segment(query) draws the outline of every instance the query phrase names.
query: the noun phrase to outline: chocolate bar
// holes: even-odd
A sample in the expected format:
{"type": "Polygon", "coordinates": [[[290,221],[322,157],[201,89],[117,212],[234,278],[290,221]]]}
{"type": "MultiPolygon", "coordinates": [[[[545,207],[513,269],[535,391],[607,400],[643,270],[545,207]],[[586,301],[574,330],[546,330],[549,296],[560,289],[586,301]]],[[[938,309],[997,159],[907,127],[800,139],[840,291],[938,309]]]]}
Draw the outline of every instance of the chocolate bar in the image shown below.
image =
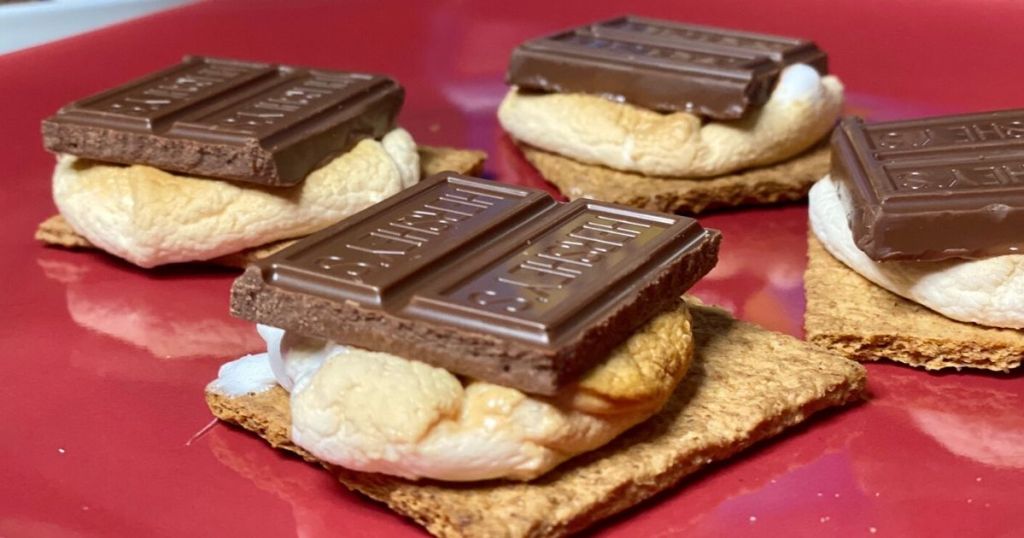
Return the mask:
{"type": "Polygon", "coordinates": [[[232,287],[231,310],[235,316],[308,335],[426,362],[459,374],[549,396],[599,361],[649,319],[674,304],[683,293],[716,264],[720,233],[704,229],[693,219],[586,200],[561,205],[542,192],[443,172],[247,268],[232,287]]]}
{"type": "Polygon", "coordinates": [[[44,146],[49,150],[107,162],[148,165],[170,171],[277,186],[291,186],[300,182],[311,172],[366,138],[379,138],[393,128],[405,94],[401,86],[387,77],[360,73],[314,70],[288,66],[198,57],[185,57],[181,64],[68,105],[43,122],[44,146]]]}
{"type": "Polygon", "coordinates": [[[908,260],[931,261],[952,258],[975,258],[1024,252],[1024,109],[873,124],[865,124],[861,118],[845,118],[833,134],[832,177],[841,183],[840,195],[847,209],[850,226],[857,246],[874,260],[908,260]]]}
{"type": "Polygon", "coordinates": [[[823,74],[827,72],[827,55],[810,41],[628,16],[592,24],[526,42],[513,51],[507,74],[508,83],[530,90],[549,92],[575,92],[596,94],[662,112],[686,111],[718,119],[740,119],[750,108],[766,102],[783,67],[796,63],[808,64],[823,74]]]}

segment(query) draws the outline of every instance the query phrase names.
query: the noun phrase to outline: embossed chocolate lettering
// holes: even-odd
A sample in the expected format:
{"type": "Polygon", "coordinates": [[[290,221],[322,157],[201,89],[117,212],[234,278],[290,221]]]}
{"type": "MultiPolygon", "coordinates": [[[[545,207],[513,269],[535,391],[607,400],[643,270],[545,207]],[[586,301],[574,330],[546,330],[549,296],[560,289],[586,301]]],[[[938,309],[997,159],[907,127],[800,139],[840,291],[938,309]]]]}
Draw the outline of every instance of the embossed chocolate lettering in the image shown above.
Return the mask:
{"type": "Polygon", "coordinates": [[[884,149],[894,150],[926,147],[932,140],[933,135],[931,129],[923,129],[919,130],[913,129],[911,130],[896,130],[886,131],[880,134],[876,134],[874,141],[875,145],[884,149]]]}
{"type": "Polygon", "coordinates": [[[506,269],[494,268],[465,286],[465,300],[490,311],[523,312],[554,303],[554,293],[562,294],[576,280],[607,269],[609,264],[620,263],[625,258],[618,256],[614,261],[608,258],[652,228],[650,224],[606,213],[585,211],[545,237],[532,243],[530,247],[503,265],[506,269]]]}
{"type": "Polygon", "coordinates": [[[281,89],[245,102],[218,114],[209,122],[213,125],[240,129],[244,132],[251,132],[250,127],[271,127],[288,117],[321,102],[326,98],[337,96],[347,89],[358,83],[365,83],[365,79],[358,79],[351,77],[328,77],[323,75],[309,74],[296,83],[281,89]]]}
{"type": "Polygon", "coordinates": [[[897,170],[889,173],[897,190],[921,191],[928,190],[968,190],[986,187],[1020,185],[1024,184],[1024,155],[1020,160],[1009,162],[997,162],[990,164],[936,166],[897,170]]]}
{"type": "Polygon", "coordinates": [[[609,252],[609,248],[600,245],[586,244],[578,240],[564,239],[543,249],[538,255],[539,258],[545,259],[558,260],[563,262],[581,265],[589,267],[600,260],[602,255],[609,252]]]}
{"type": "Polygon", "coordinates": [[[588,48],[609,51],[626,55],[629,60],[656,59],[669,59],[682,62],[719,67],[730,67],[743,66],[751,63],[751,59],[747,57],[731,57],[693,50],[683,50],[638,43],[619,41],[588,35],[572,33],[560,36],[556,39],[563,42],[588,48]]]}
{"type": "MultiPolygon", "coordinates": [[[[498,282],[509,285],[515,289],[518,295],[511,297],[506,297],[506,300],[518,300],[526,304],[544,304],[549,302],[551,291],[560,290],[577,277],[580,273],[564,273],[548,270],[541,270],[535,267],[530,267],[526,261],[509,271],[507,276],[498,277],[498,282]]],[[[485,293],[491,292],[497,296],[498,292],[486,289],[485,293]]]]}
{"type": "Polygon", "coordinates": [[[499,297],[497,292],[490,290],[471,292],[468,297],[469,303],[485,307],[498,307],[508,313],[517,313],[529,308],[530,302],[523,298],[518,296],[508,297],[499,297]]]}
{"type": "Polygon", "coordinates": [[[884,151],[878,156],[883,159],[886,151],[903,151],[921,149],[936,149],[1005,140],[1024,140],[1024,113],[1020,119],[995,119],[991,121],[958,121],[946,119],[924,120],[922,125],[893,127],[889,128],[868,126],[866,130],[874,148],[884,151]]]}
{"type": "Polygon", "coordinates": [[[495,201],[504,199],[496,194],[478,192],[465,188],[457,188],[439,197],[436,201],[423,205],[427,209],[438,210],[453,215],[460,215],[466,217],[472,216],[494,205],[495,201]]]}
{"type": "MultiPolygon", "coordinates": [[[[344,228],[328,240],[317,241],[304,250],[288,255],[289,265],[280,269],[283,274],[317,274],[350,291],[352,300],[380,303],[388,299],[409,275],[448,263],[447,258],[478,241],[486,242],[490,235],[502,231],[494,228],[513,218],[526,218],[556,205],[549,197],[499,184],[483,186],[469,183],[460,176],[440,174],[423,180],[419,184],[396,195],[387,209],[365,219],[355,218],[346,225],[344,221],[335,226],[344,228]]],[[[522,301],[483,294],[477,299],[483,303],[503,304],[514,311],[522,301]]]]}
{"type": "Polygon", "coordinates": [[[150,113],[157,112],[173,104],[177,104],[189,99],[199,92],[229,86],[237,79],[260,70],[262,68],[235,64],[213,64],[195,63],[168,76],[159,78],[138,88],[133,88],[120,93],[115,97],[96,104],[97,108],[131,116],[144,116],[150,113]]]}
{"type": "Polygon", "coordinates": [[[639,236],[648,225],[600,215],[594,220],[588,222],[570,233],[568,237],[619,247],[624,239],[631,239],[639,236]]]}
{"type": "Polygon", "coordinates": [[[380,268],[380,264],[376,265],[363,261],[349,261],[339,256],[333,255],[319,258],[314,261],[314,266],[330,274],[341,275],[347,277],[353,281],[359,283],[363,282],[363,276],[367,273],[380,268]]]}
{"type": "Polygon", "coordinates": [[[351,277],[357,282],[363,282],[364,277],[379,271],[390,269],[397,258],[406,257],[431,242],[438,239],[454,225],[464,222],[490,208],[496,203],[507,199],[497,194],[479,191],[463,187],[445,187],[440,194],[429,198],[419,206],[399,215],[383,225],[375,228],[354,240],[344,244],[344,251],[319,258],[313,262],[318,267],[337,275],[351,277]]]}
{"type": "Polygon", "coordinates": [[[772,40],[751,38],[744,36],[729,34],[669,23],[659,24],[653,21],[640,21],[624,18],[600,25],[644,34],[658,36],[667,36],[689,41],[740,48],[741,47],[774,52],[781,52],[792,46],[792,40],[772,40]]]}
{"type": "Polygon", "coordinates": [[[317,267],[337,276],[349,277],[355,282],[364,282],[364,277],[379,271],[389,269],[397,258],[403,257],[423,245],[419,242],[400,236],[393,236],[383,233],[378,230],[367,234],[352,242],[344,244],[344,252],[318,258],[312,263],[317,267]]]}

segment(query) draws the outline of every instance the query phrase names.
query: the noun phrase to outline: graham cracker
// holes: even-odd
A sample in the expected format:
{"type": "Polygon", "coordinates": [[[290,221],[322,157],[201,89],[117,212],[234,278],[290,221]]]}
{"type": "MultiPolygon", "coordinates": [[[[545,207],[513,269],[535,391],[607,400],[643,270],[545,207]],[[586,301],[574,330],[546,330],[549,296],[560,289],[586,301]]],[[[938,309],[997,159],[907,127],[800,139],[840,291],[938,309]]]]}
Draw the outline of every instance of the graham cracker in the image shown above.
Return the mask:
{"type": "MultiPolygon", "coordinates": [[[[486,155],[484,151],[420,145],[418,149],[420,160],[421,175],[424,177],[449,170],[468,175],[478,175],[482,170],[486,155]]],[[[48,218],[39,225],[35,233],[35,239],[47,245],[68,248],[96,249],[87,239],[76,233],[63,217],[58,214],[48,218]]],[[[292,239],[274,242],[210,260],[207,263],[229,267],[243,268],[251,262],[268,256],[286,247],[296,240],[292,239]]]]}
{"type": "MultiPolygon", "coordinates": [[[[827,407],[845,404],[860,397],[865,383],[864,367],[793,338],[738,321],[721,309],[693,305],[695,356],[690,371],[661,412],[599,450],[576,457],[536,481],[525,483],[502,481],[462,484],[427,481],[416,482],[389,476],[351,471],[322,464],[347,487],[387,504],[392,510],[411,518],[439,537],[555,537],[578,531],[599,520],[626,509],[676,484],[685,476],[710,463],[727,458],[758,441],[774,435],[827,407]]],[[[290,442],[288,394],[278,386],[268,391],[237,397],[208,392],[205,398],[214,415],[260,435],[273,446],[293,452],[314,463],[316,459],[290,442]]]]}
{"type": "Polygon", "coordinates": [[[425,177],[446,171],[453,171],[464,175],[477,176],[482,172],[487,155],[484,151],[476,150],[429,146],[419,145],[418,150],[420,161],[421,177],[425,177]]]}
{"type": "Polygon", "coordinates": [[[39,224],[34,236],[36,240],[50,246],[57,246],[67,248],[84,248],[91,249],[96,248],[84,237],[80,235],[72,229],[70,225],[59,213],[51,216],[39,224]]]}
{"type": "Polygon", "coordinates": [[[805,276],[806,305],[805,330],[809,342],[859,361],[886,359],[930,370],[970,368],[998,371],[1007,371],[1020,365],[1024,352],[1024,331],[989,327],[952,320],[921,305],[892,293],[864,278],[831,255],[811,232],[808,242],[808,266],[805,276]]]}
{"type": "Polygon", "coordinates": [[[805,152],[781,163],[710,178],[662,178],[615,170],[598,165],[585,164],[563,156],[525,145],[519,145],[526,158],[542,175],[570,199],[586,197],[656,211],[697,214],[715,208],[769,204],[803,199],[814,182],[829,172],[830,163],[829,148],[826,140],[805,152]]]}

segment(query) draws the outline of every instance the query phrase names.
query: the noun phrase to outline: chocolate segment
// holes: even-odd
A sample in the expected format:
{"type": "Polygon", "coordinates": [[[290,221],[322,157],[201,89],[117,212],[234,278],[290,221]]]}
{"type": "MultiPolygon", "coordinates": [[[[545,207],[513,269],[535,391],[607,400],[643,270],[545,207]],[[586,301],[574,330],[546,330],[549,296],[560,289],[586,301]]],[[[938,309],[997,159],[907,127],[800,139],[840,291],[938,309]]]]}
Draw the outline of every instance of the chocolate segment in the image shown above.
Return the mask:
{"type": "Polygon", "coordinates": [[[379,138],[394,128],[405,91],[391,79],[377,75],[316,70],[286,66],[187,56],[182,63],[125,85],[67,105],[43,123],[44,146],[52,152],[68,153],[96,160],[127,164],[140,164],[193,175],[253,182],[271,186],[289,186],[301,182],[308,174],[366,138],[379,138]]]}
{"type": "Polygon", "coordinates": [[[649,319],[677,302],[681,295],[716,264],[719,232],[703,229],[694,219],[585,200],[560,205],[542,191],[505,185],[448,173],[437,175],[250,267],[233,285],[231,307],[235,316],[308,335],[427,362],[455,373],[549,396],[598,362],[649,319]]]}
{"type": "Polygon", "coordinates": [[[506,81],[523,89],[551,92],[575,92],[596,94],[663,112],[687,111],[717,119],[739,119],[752,107],[762,104],[768,99],[782,68],[795,63],[806,63],[822,73],[827,73],[827,56],[810,41],[635,17],[623,17],[592,24],[524,43],[513,51],[506,81]]]}
{"type": "Polygon", "coordinates": [[[861,118],[844,118],[833,135],[832,177],[842,184],[840,194],[847,209],[850,226],[857,246],[874,260],[911,260],[930,261],[954,258],[976,258],[1024,252],[1024,110],[1004,111],[874,124],[865,124],[861,118]]]}

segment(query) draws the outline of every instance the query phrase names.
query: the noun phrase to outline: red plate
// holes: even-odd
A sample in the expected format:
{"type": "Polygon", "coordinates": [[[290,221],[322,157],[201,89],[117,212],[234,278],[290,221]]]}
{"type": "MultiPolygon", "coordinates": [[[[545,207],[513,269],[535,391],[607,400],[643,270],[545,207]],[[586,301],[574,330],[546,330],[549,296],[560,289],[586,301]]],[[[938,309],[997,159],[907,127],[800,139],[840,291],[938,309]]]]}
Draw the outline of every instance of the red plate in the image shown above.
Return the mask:
{"type": "MultiPolygon", "coordinates": [[[[421,531],[389,511],[343,489],[318,469],[272,450],[250,435],[212,422],[201,392],[221,363],[260,346],[251,325],[230,319],[226,307],[231,271],[179,268],[144,272],[101,254],[42,248],[31,239],[36,224],[54,212],[48,187],[53,158],[40,147],[39,121],[64,103],[169,64],[190,53],[392,73],[409,88],[403,122],[420,141],[488,149],[490,173],[502,180],[536,184],[539,180],[497,128],[492,114],[504,90],[502,72],[511,47],[524,38],[624,11],[813,38],[832,55],[832,69],[847,85],[851,110],[881,119],[1021,106],[1020,33],[1024,3],[952,0],[912,3],[887,0],[800,1],[635,2],[522,0],[494,5],[483,2],[302,2],[276,3],[243,0],[201,3],[58,43],[0,57],[0,166],[4,179],[0,312],[5,386],[0,406],[0,536],[327,536],[415,536],[421,531]]],[[[882,363],[869,366],[871,402],[816,418],[805,426],[686,480],[680,487],[599,527],[598,534],[613,536],[1019,536],[1024,525],[1024,379],[1023,375],[931,374],[882,363]]],[[[725,231],[720,267],[697,288],[698,294],[768,328],[801,334],[806,222],[804,205],[727,212],[705,217],[704,224],[725,231]]]]}

